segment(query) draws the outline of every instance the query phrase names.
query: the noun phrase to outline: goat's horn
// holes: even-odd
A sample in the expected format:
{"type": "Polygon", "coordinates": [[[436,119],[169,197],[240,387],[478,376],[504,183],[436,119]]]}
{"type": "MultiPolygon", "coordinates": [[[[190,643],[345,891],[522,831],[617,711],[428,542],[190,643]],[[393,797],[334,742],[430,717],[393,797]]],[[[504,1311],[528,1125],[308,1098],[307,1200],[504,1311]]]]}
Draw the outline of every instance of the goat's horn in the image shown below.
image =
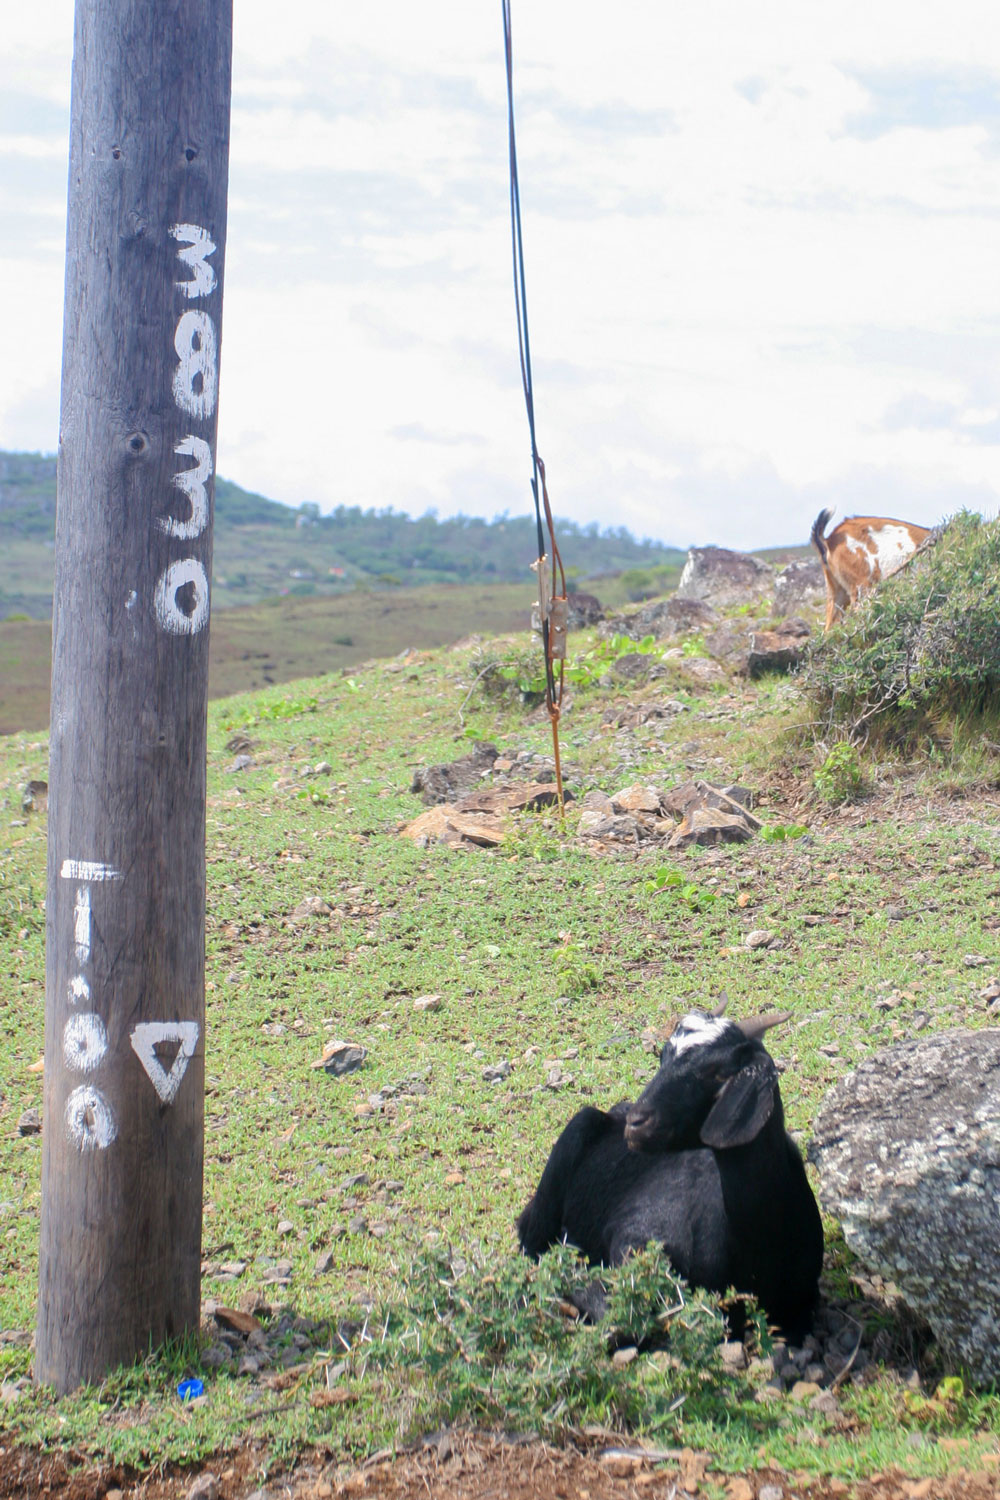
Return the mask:
{"type": "Polygon", "coordinates": [[[769,1012],[756,1017],[739,1020],[736,1024],[747,1040],[754,1040],[758,1038],[771,1028],[784,1022],[791,1018],[792,1012],[769,1012]]]}
{"type": "Polygon", "coordinates": [[[714,1008],[707,1012],[708,1016],[714,1018],[721,1017],[725,1011],[728,1004],[729,997],[726,990],[722,990],[717,997],[717,1002],[714,1008]]]}

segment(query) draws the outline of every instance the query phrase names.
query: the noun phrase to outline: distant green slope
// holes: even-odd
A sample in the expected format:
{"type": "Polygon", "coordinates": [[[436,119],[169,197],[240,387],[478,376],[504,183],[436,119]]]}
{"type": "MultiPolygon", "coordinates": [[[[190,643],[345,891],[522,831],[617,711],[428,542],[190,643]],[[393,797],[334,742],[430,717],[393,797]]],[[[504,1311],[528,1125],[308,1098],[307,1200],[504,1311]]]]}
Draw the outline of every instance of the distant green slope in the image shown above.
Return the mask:
{"type": "MultiPolygon", "coordinates": [[[[333,597],[357,585],[388,588],[399,585],[523,581],[536,551],[536,531],[533,517],[502,517],[491,522],[462,516],[440,521],[431,514],[415,520],[399,512],[342,506],[326,517],[310,502],[295,510],[220,478],[216,481],[213,607],[251,604],[282,594],[333,597]]],[[[51,614],[55,512],[56,462],[54,456],[0,452],[0,619],[19,613],[41,619],[51,614]]],[[[681,567],[685,553],[679,549],[633,538],[623,526],[602,531],[595,523],[585,527],[557,518],[557,537],[567,571],[582,579],[632,568],[681,567]]]]}

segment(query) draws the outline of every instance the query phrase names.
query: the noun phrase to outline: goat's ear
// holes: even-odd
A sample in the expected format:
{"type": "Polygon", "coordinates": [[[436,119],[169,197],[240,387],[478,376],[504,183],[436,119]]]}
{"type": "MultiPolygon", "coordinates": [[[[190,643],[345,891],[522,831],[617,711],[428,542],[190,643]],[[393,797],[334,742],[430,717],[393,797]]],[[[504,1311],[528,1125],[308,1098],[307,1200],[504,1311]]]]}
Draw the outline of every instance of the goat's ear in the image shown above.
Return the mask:
{"type": "Polygon", "coordinates": [[[703,1143],[714,1149],[723,1149],[749,1144],[761,1131],[773,1112],[777,1086],[777,1071],[771,1058],[766,1056],[755,1059],[726,1082],[701,1129],[700,1136],[703,1143]]]}

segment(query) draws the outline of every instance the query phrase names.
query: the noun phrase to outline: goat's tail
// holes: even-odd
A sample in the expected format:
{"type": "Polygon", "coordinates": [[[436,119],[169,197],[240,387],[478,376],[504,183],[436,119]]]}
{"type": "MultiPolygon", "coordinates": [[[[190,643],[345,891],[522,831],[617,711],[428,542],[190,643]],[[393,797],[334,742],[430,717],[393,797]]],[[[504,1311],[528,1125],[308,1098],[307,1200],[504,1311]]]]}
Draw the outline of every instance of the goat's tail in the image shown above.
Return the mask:
{"type": "Polygon", "coordinates": [[[828,551],[825,539],[825,530],[833,515],[833,511],[829,509],[823,509],[816,518],[811,531],[811,542],[816,549],[824,566],[828,563],[828,551]]]}

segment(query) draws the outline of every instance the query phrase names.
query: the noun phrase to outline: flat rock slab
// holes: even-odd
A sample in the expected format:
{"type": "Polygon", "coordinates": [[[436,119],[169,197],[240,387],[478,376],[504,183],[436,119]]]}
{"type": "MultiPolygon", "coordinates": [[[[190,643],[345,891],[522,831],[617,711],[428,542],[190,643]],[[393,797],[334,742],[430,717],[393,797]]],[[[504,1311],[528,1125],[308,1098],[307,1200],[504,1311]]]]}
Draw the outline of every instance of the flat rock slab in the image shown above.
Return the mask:
{"type": "MultiPolygon", "coordinates": [[[[558,803],[558,792],[555,783],[533,781],[529,782],[516,782],[489,788],[474,793],[457,802],[456,810],[461,813],[480,812],[500,814],[509,811],[535,810],[558,803]]],[[[564,800],[571,801],[573,793],[564,789],[564,800]]]]}
{"type": "Polygon", "coordinates": [[[454,806],[446,803],[431,808],[400,830],[402,835],[425,847],[437,842],[456,847],[463,845],[495,846],[502,842],[505,829],[500,818],[486,813],[462,813],[454,806]]]}
{"type": "Polygon", "coordinates": [[[983,1384],[1000,1379],[1000,1028],[946,1032],[906,1042],[877,1054],[835,1085],[821,1106],[809,1155],[820,1173],[820,1199],[825,1209],[841,1221],[847,1243],[864,1265],[895,1283],[906,1302],[929,1323],[944,1353],[983,1384]]]}

